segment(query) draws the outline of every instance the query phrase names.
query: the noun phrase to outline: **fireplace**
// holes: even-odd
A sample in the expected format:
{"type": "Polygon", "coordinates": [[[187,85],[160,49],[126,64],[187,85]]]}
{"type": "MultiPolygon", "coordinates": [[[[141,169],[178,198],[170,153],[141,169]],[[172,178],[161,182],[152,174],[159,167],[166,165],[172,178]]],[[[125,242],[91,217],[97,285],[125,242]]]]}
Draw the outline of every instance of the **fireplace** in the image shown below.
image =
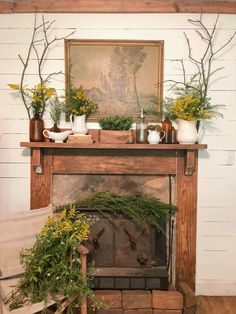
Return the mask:
{"type": "MultiPolygon", "coordinates": [[[[163,232],[156,230],[153,226],[146,229],[139,226],[126,216],[122,215],[110,215],[106,211],[104,215],[95,211],[80,208],[86,215],[99,216],[99,220],[93,225],[89,238],[85,245],[90,250],[89,259],[95,268],[95,280],[94,285],[96,289],[151,289],[168,290],[168,285],[169,279],[167,265],[171,265],[171,254],[167,254],[167,249],[172,247],[171,241],[172,237],[166,234],[166,223],[162,220],[161,227],[163,232]]],[[[53,175],[52,186],[52,202],[53,206],[59,206],[64,204],[75,203],[85,198],[93,196],[97,193],[105,191],[116,195],[131,196],[135,198],[139,195],[144,195],[148,197],[154,197],[166,204],[174,204],[174,199],[175,181],[173,176],[146,175],[106,174],[59,175],[53,175]]]]}
{"type": "Polygon", "coordinates": [[[104,174],[109,175],[159,175],[174,176],[175,180],[175,202],[178,208],[176,219],[175,259],[174,276],[177,282],[185,281],[193,291],[195,287],[196,223],[197,183],[197,163],[198,149],[205,149],[207,145],[201,144],[188,145],[174,144],[151,145],[147,144],[100,144],[100,143],[88,144],[49,143],[51,142],[34,143],[22,142],[21,147],[31,147],[31,208],[37,208],[48,205],[52,200],[52,182],[53,175],[74,175],[79,174],[83,175],[94,174],[100,175],[104,174]]]}

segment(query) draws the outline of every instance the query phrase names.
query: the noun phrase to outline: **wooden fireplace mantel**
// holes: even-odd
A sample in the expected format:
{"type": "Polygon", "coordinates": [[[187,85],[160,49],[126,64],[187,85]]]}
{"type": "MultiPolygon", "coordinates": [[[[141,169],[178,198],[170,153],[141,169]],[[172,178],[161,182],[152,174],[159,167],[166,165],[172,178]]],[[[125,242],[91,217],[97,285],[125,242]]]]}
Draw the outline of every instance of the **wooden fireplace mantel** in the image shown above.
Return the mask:
{"type": "Polygon", "coordinates": [[[176,282],[185,281],[194,292],[195,288],[196,239],[197,182],[198,162],[198,150],[207,148],[207,145],[203,144],[182,145],[180,144],[160,144],[156,145],[144,144],[102,144],[98,143],[88,144],[75,144],[43,142],[21,142],[21,147],[31,148],[31,208],[34,209],[46,206],[51,202],[52,181],[53,175],[62,174],[119,174],[174,175],[176,184],[175,197],[178,210],[176,217],[176,282]]]}

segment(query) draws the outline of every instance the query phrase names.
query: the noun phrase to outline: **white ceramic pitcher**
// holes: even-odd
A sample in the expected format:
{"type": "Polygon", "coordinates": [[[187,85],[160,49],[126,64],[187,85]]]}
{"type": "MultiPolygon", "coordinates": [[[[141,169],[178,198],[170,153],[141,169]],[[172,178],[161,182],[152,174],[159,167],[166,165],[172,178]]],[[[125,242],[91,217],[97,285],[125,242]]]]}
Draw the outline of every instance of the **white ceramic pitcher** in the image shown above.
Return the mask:
{"type": "Polygon", "coordinates": [[[148,134],[149,133],[147,138],[150,145],[151,144],[157,144],[163,139],[165,135],[165,131],[161,130],[160,132],[156,130],[148,130],[148,134]],[[160,133],[163,133],[162,137],[161,135],[160,137],[160,133]]]}
{"type": "Polygon", "coordinates": [[[70,118],[71,128],[74,134],[84,135],[87,134],[88,131],[86,125],[86,115],[79,115],[81,116],[74,115],[70,115],[70,118]]]}
{"type": "Polygon", "coordinates": [[[177,133],[177,140],[179,144],[195,144],[198,140],[202,127],[202,121],[200,121],[199,131],[198,129],[197,131],[196,123],[197,125],[197,121],[190,121],[179,119],[177,121],[178,126],[177,133]]]}

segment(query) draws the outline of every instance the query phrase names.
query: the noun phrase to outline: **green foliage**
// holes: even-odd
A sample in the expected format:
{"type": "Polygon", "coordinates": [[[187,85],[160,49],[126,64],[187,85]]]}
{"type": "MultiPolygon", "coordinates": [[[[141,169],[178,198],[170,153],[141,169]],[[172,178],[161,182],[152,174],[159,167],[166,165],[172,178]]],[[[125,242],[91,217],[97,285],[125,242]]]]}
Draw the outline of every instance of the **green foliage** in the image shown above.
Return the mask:
{"type": "Polygon", "coordinates": [[[210,98],[206,97],[203,97],[201,92],[197,89],[187,88],[178,88],[177,93],[178,97],[174,100],[168,99],[169,112],[168,116],[173,119],[178,118],[185,120],[192,121],[203,119],[212,119],[218,117],[222,117],[222,114],[218,112],[219,109],[223,107],[223,106],[211,104],[210,102],[210,98]]]}
{"type": "Polygon", "coordinates": [[[30,304],[42,301],[47,302],[49,297],[55,300],[59,304],[59,296],[65,296],[68,300],[71,307],[74,295],[78,296],[76,299],[77,305],[80,305],[83,295],[87,295],[90,299],[94,300],[94,295],[92,289],[92,269],[90,269],[86,279],[84,278],[80,268],[81,263],[80,256],[77,250],[78,245],[83,241],[87,239],[90,231],[90,227],[95,220],[93,217],[86,217],[82,214],[76,211],[75,207],[70,207],[67,211],[65,208],[60,214],[54,217],[49,217],[45,225],[37,236],[35,244],[32,248],[24,250],[21,255],[21,259],[25,272],[22,276],[17,287],[15,289],[13,294],[9,299],[11,308],[19,307],[23,304],[30,304]]]}
{"type": "Polygon", "coordinates": [[[176,211],[176,207],[172,205],[166,204],[161,202],[157,199],[153,197],[143,195],[133,196],[127,196],[114,193],[106,192],[98,192],[86,199],[82,200],[76,204],[76,208],[84,207],[104,213],[109,216],[111,215],[122,214],[128,217],[143,228],[146,228],[151,225],[155,227],[159,231],[163,231],[161,226],[161,222],[167,221],[170,214],[176,211]]]}
{"type": "Polygon", "coordinates": [[[120,116],[116,115],[114,116],[107,116],[101,117],[98,121],[98,122],[100,126],[103,130],[128,130],[131,128],[133,121],[134,120],[130,117],[120,116]]]}
{"type": "Polygon", "coordinates": [[[48,87],[44,84],[38,84],[36,85],[32,88],[23,87],[19,84],[8,84],[8,86],[12,89],[17,91],[24,95],[25,98],[24,98],[28,106],[28,108],[32,110],[33,115],[40,113],[43,115],[45,109],[48,102],[48,100],[52,99],[56,93],[56,91],[54,88],[48,87]]]}
{"type": "Polygon", "coordinates": [[[97,104],[94,103],[92,99],[88,96],[82,86],[78,87],[80,88],[75,88],[75,87],[71,85],[68,90],[67,95],[66,107],[65,110],[68,115],[72,114],[80,116],[81,115],[89,115],[97,110],[97,104]]]}
{"type": "Polygon", "coordinates": [[[51,120],[52,120],[54,124],[60,124],[61,118],[61,114],[63,110],[64,106],[64,103],[59,100],[58,96],[56,96],[50,103],[50,114],[51,120]]]}

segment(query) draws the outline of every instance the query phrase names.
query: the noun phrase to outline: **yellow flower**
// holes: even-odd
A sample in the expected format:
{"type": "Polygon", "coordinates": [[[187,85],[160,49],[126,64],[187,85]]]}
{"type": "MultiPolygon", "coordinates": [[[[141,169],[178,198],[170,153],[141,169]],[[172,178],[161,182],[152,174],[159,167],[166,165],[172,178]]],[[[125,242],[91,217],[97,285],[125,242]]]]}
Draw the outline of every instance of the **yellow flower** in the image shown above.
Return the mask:
{"type": "Polygon", "coordinates": [[[18,84],[8,84],[9,87],[14,90],[18,90],[19,92],[20,88],[20,85],[18,84]]]}

